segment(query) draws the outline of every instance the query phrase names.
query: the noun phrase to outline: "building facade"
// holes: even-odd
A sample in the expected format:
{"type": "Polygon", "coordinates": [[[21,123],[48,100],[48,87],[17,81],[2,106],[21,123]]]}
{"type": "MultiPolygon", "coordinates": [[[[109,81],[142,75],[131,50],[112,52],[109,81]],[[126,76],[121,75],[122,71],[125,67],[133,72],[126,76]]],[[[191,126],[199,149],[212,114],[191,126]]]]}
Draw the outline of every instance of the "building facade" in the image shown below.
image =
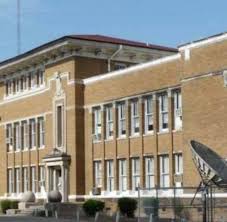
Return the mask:
{"type": "Polygon", "coordinates": [[[135,190],[138,185],[147,189],[158,188],[198,186],[200,179],[193,163],[188,141],[195,139],[213,148],[225,158],[227,154],[226,148],[227,140],[225,136],[227,132],[227,87],[226,61],[227,55],[227,34],[221,34],[181,46],[177,50],[169,48],[101,36],[67,36],[44,45],[22,55],[0,63],[0,123],[1,165],[0,172],[1,178],[0,197],[20,198],[24,191],[31,190],[36,193],[37,198],[45,198],[47,192],[56,189],[62,193],[64,201],[90,197],[97,193],[100,197],[113,198],[136,195],[135,190]]]}

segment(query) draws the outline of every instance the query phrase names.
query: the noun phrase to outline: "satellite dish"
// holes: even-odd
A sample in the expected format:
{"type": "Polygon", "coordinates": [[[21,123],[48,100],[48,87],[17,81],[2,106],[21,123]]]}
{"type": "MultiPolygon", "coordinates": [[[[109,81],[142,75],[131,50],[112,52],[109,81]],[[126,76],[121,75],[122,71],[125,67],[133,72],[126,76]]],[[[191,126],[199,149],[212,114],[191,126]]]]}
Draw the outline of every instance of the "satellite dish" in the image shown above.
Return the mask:
{"type": "Polygon", "coordinates": [[[203,183],[206,185],[213,183],[218,186],[220,187],[227,186],[227,162],[223,159],[215,152],[208,147],[196,141],[192,140],[190,142],[193,160],[202,178],[203,183]]]}

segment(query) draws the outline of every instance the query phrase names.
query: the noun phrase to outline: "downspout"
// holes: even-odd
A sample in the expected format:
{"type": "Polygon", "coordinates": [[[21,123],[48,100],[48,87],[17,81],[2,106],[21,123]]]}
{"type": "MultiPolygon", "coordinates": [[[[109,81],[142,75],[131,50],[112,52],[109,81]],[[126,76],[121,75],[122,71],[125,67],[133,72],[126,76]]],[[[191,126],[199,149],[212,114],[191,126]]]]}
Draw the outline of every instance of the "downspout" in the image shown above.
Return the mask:
{"type": "Polygon", "coordinates": [[[108,72],[112,71],[111,70],[111,61],[123,48],[123,46],[121,45],[119,45],[119,49],[118,47],[117,51],[114,52],[108,60],[108,72]]]}

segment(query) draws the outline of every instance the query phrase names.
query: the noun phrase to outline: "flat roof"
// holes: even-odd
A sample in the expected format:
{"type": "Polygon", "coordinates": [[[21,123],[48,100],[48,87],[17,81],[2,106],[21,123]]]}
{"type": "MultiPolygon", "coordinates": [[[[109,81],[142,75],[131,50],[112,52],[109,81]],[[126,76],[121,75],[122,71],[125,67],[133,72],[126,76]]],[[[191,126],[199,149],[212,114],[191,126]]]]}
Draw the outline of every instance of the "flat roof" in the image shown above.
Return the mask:
{"type": "Polygon", "coordinates": [[[62,42],[69,40],[81,40],[97,42],[104,43],[108,43],[112,44],[123,45],[141,48],[153,49],[162,51],[177,52],[178,52],[178,49],[174,48],[157,45],[135,41],[118,38],[108,36],[100,35],[67,35],[62,37],[46,43],[26,52],[14,57],[5,60],[1,62],[0,61],[0,66],[7,64],[26,57],[33,54],[62,42]]]}

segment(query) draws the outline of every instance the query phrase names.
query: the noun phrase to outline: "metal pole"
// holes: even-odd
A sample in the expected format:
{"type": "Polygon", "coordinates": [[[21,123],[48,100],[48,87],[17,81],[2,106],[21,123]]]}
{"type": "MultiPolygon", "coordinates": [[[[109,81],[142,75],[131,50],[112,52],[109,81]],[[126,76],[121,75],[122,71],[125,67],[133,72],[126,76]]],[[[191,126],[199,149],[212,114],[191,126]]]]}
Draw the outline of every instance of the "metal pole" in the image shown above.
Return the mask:
{"type": "Polygon", "coordinates": [[[137,188],[138,192],[138,204],[139,208],[138,209],[138,213],[137,222],[140,222],[140,186],[139,184],[137,188]]]}
{"type": "Polygon", "coordinates": [[[206,190],[204,190],[202,196],[203,194],[203,222],[207,222],[206,217],[207,217],[206,212],[206,190]]]}
{"type": "Polygon", "coordinates": [[[21,24],[21,16],[20,9],[21,11],[20,6],[20,0],[17,0],[17,54],[19,55],[21,51],[21,29],[20,24],[21,26],[20,22],[21,24]]]}
{"type": "Polygon", "coordinates": [[[211,216],[211,222],[213,222],[213,195],[212,194],[213,190],[212,189],[212,184],[210,187],[210,205],[211,213],[210,218],[211,216]]]}
{"type": "Polygon", "coordinates": [[[174,193],[174,201],[173,199],[174,203],[174,221],[176,221],[176,187],[173,187],[174,193]]]}

